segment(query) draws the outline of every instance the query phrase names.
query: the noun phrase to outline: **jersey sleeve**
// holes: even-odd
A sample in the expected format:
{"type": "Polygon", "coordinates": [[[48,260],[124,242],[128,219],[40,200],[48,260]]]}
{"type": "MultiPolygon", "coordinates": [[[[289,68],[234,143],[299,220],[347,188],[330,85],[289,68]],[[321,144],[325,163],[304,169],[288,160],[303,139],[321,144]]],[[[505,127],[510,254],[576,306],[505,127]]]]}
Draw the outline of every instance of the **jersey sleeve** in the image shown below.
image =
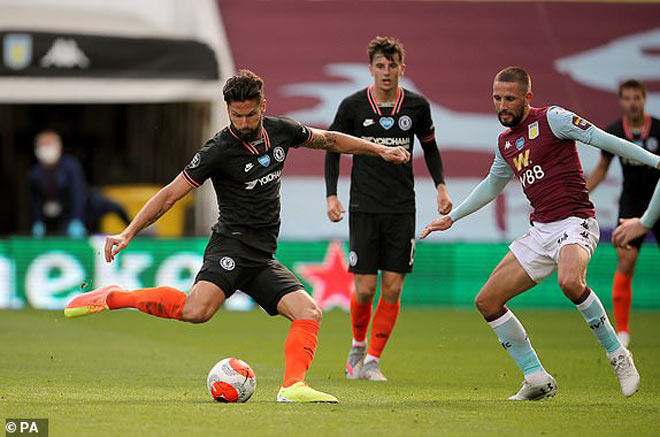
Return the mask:
{"type": "Polygon", "coordinates": [[[306,126],[295,120],[291,119],[287,117],[282,117],[281,119],[285,126],[285,128],[290,135],[291,139],[290,147],[296,148],[308,142],[312,139],[313,135],[312,129],[306,126]]]}
{"type": "Polygon", "coordinates": [[[660,162],[660,156],[651,153],[642,148],[628,141],[610,134],[593,125],[581,117],[559,107],[551,107],[547,113],[547,118],[551,129],[556,136],[561,139],[571,139],[579,141],[631,160],[633,160],[652,167],[657,167],[660,162]]]}
{"type": "Polygon", "coordinates": [[[490,169],[489,174],[495,177],[500,178],[511,179],[514,175],[513,171],[506,161],[501,155],[499,148],[496,148],[495,154],[493,162],[490,169]]]}
{"type": "MultiPolygon", "coordinates": [[[[615,124],[611,124],[613,125],[608,126],[606,130],[605,131],[613,135],[618,136],[619,136],[615,127],[615,124]]],[[[614,154],[610,152],[605,150],[601,150],[601,154],[602,156],[611,160],[614,156],[614,154]]]]}
{"type": "Polygon", "coordinates": [[[596,128],[595,126],[583,118],[569,111],[557,106],[553,106],[548,110],[546,115],[548,123],[554,135],[559,139],[572,140],[576,140],[590,145],[592,134],[596,128]]]}
{"type": "Polygon", "coordinates": [[[190,162],[182,172],[184,178],[193,188],[197,188],[203,184],[214,172],[217,172],[220,162],[220,149],[217,144],[215,138],[207,141],[201,149],[195,154],[190,162]]]}
{"type": "Polygon", "coordinates": [[[335,117],[332,123],[327,130],[336,131],[351,135],[353,134],[353,113],[350,102],[346,98],[341,103],[335,115],[335,117]]]}
{"type": "Polygon", "coordinates": [[[416,134],[421,144],[422,143],[430,142],[435,140],[435,129],[431,114],[430,106],[428,101],[424,101],[424,104],[421,111],[418,126],[416,132],[416,134]]]}

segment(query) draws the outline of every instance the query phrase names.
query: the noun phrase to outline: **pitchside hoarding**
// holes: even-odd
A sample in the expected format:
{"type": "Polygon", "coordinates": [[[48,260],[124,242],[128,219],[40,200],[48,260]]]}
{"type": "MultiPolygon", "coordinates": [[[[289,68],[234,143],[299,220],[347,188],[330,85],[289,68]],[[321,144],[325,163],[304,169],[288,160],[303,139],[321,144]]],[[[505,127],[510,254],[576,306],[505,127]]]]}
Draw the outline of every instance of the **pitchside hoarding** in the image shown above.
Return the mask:
{"type": "MultiPolygon", "coordinates": [[[[202,256],[207,240],[202,238],[161,240],[141,238],[135,240],[122,252],[114,263],[106,263],[102,254],[104,240],[99,237],[84,239],[50,238],[39,239],[15,237],[0,241],[0,308],[20,308],[28,306],[40,309],[60,310],[73,297],[85,290],[116,283],[130,289],[166,285],[188,292],[202,263],[202,256]]],[[[507,249],[506,244],[459,244],[419,243],[415,255],[415,271],[407,278],[402,300],[405,306],[471,306],[475,296],[507,249]]],[[[324,309],[337,307],[347,309],[353,284],[352,276],[347,271],[347,249],[345,243],[337,241],[297,242],[289,241],[280,243],[277,258],[298,275],[307,289],[324,309]]],[[[640,256],[634,280],[635,297],[632,305],[641,308],[660,309],[660,296],[657,292],[657,266],[660,262],[660,254],[656,247],[647,247],[640,256]]],[[[609,307],[612,278],[616,265],[616,254],[610,245],[600,245],[588,269],[588,283],[601,297],[609,307]]],[[[513,306],[573,308],[561,292],[554,276],[530,292],[513,300],[513,306]]],[[[255,305],[244,295],[238,294],[228,302],[227,309],[250,309],[255,305]]]]}

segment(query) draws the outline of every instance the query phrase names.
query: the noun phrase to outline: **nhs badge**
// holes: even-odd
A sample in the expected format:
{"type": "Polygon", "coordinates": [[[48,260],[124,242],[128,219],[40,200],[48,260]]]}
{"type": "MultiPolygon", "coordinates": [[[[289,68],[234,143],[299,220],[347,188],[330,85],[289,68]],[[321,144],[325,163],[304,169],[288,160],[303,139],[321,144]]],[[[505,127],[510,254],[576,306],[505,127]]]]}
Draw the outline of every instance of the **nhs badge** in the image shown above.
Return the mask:
{"type": "Polygon", "coordinates": [[[380,125],[385,129],[388,130],[393,126],[395,122],[393,118],[391,117],[381,117],[379,121],[380,125]]]}
{"type": "Polygon", "coordinates": [[[517,149],[517,150],[521,150],[524,146],[525,142],[524,137],[521,137],[515,141],[515,145],[517,149]]]}
{"type": "Polygon", "coordinates": [[[268,155],[264,155],[258,158],[258,162],[264,167],[268,167],[270,163],[270,156],[268,155]]]}
{"type": "Polygon", "coordinates": [[[3,42],[3,62],[6,67],[12,70],[21,70],[29,66],[32,60],[33,52],[33,45],[32,36],[28,34],[10,33],[5,36],[3,42]]]}
{"type": "Polygon", "coordinates": [[[537,121],[529,125],[528,126],[528,136],[531,141],[539,136],[539,125],[538,121],[537,121]]]}

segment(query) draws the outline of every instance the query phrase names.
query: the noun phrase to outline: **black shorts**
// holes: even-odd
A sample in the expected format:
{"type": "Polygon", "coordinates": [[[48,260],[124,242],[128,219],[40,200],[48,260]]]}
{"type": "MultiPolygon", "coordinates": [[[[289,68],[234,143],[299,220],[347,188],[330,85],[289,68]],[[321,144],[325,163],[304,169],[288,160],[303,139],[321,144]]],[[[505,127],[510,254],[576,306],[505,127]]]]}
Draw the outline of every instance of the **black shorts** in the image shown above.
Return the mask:
{"type": "MultiPolygon", "coordinates": [[[[640,199],[634,196],[627,195],[623,193],[620,199],[619,206],[619,219],[624,218],[641,217],[644,213],[648,206],[649,201],[646,199],[640,199]]],[[[640,249],[646,236],[643,236],[630,241],[629,245],[638,249],[640,249]]],[[[660,244],[660,219],[651,230],[655,237],[657,242],[660,244]]],[[[617,224],[620,222],[617,219],[617,224]]]]}
{"type": "Polygon", "coordinates": [[[234,238],[228,237],[214,232],[205,250],[203,266],[195,279],[195,283],[202,280],[214,283],[222,289],[227,299],[237,290],[240,290],[252,297],[269,315],[278,315],[277,306],[282,297],[290,292],[305,289],[293,273],[268,253],[251,247],[234,238]]]}
{"type": "Polygon", "coordinates": [[[408,273],[412,271],[414,258],[415,240],[414,236],[415,230],[415,213],[395,214],[379,214],[350,212],[349,217],[350,240],[349,271],[358,274],[377,274],[378,270],[390,271],[400,273],[408,273]]]}

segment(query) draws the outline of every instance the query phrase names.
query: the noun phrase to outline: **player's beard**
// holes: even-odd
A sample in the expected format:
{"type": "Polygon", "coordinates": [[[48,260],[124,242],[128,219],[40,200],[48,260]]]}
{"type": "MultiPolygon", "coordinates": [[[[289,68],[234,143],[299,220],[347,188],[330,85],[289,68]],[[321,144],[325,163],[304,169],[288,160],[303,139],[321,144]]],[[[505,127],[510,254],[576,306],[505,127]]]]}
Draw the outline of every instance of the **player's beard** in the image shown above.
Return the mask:
{"type": "Polygon", "coordinates": [[[524,113],[524,106],[521,106],[517,114],[510,110],[502,111],[498,112],[498,118],[501,124],[506,127],[514,127],[521,123],[524,113]],[[511,121],[504,122],[501,116],[501,114],[504,112],[512,116],[511,121]]]}
{"type": "Polygon", "coordinates": [[[234,125],[234,130],[237,132],[239,137],[246,142],[250,142],[255,140],[259,138],[261,134],[261,120],[255,129],[237,129],[234,125]]]}

